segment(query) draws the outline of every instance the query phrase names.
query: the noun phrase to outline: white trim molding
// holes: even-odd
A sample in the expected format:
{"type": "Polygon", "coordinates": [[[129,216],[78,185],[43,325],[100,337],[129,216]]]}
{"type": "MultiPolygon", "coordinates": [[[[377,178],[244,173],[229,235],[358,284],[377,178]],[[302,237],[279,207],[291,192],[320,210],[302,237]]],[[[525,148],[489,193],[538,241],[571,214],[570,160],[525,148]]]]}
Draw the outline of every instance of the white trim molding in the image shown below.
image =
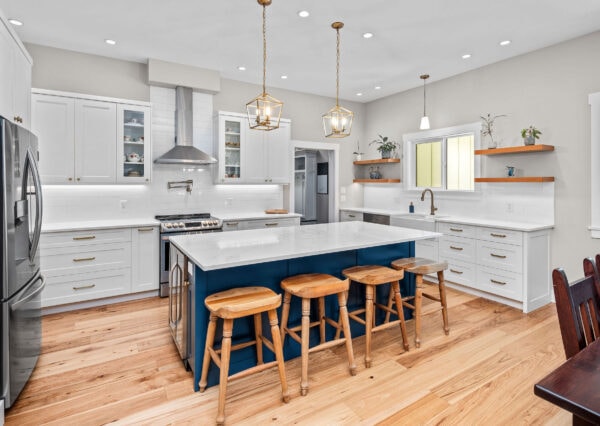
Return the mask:
{"type": "Polygon", "coordinates": [[[591,159],[591,223],[589,227],[592,238],[600,238],[600,92],[589,94],[589,103],[591,107],[591,151],[590,155],[591,159]]]}

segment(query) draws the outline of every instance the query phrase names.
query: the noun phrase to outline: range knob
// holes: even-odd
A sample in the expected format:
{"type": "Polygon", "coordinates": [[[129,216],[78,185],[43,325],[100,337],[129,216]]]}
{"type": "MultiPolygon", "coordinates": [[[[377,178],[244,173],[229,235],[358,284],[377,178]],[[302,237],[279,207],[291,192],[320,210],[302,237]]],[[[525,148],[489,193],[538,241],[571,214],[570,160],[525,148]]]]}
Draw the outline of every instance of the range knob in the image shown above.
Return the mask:
{"type": "Polygon", "coordinates": [[[169,229],[173,226],[172,225],[171,223],[165,223],[164,226],[169,229]]]}
{"type": "Polygon", "coordinates": [[[182,222],[181,222],[177,225],[181,228],[184,228],[185,226],[186,225],[182,222]]]}

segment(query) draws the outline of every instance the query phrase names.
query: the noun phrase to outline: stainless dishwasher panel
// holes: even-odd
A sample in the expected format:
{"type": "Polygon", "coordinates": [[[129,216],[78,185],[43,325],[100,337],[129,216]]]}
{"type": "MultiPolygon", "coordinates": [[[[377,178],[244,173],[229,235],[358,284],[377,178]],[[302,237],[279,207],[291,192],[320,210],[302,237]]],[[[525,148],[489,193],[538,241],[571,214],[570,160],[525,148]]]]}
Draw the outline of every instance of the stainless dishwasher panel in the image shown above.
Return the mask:
{"type": "Polygon", "coordinates": [[[390,225],[390,216],[388,215],[377,214],[367,213],[363,213],[363,221],[366,222],[381,224],[386,225],[390,225]]]}

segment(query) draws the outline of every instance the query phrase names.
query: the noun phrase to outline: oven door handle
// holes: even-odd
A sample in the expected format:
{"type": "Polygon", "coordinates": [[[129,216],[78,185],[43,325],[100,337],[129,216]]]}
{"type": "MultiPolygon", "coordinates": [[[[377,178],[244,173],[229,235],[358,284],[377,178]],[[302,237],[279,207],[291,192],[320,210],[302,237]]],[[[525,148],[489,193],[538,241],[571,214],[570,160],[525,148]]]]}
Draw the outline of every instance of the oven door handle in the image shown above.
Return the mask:
{"type": "Polygon", "coordinates": [[[13,312],[18,310],[21,306],[29,301],[34,298],[42,292],[45,287],[45,277],[41,275],[40,275],[35,279],[35,283],[36,282],[41,280],[42,282],[38,289],[36,289],[33,293],[29,294],[26,298],[22,299],[11,305],[11,309],[13,312]]]}

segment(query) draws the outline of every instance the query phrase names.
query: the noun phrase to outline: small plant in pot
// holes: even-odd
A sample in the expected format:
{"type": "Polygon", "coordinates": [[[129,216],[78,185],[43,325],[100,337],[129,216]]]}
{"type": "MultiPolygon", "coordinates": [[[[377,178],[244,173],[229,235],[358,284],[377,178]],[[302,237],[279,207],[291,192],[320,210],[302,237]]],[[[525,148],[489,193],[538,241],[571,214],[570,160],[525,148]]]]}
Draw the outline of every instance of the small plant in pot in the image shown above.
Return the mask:
{"type": "Polygon", "coordinates": [[[378,151],[380,151],[382,159],[391,158],[392,152],[396,150],[399,146],[396,142],[391,140],[386,136],[379,135],[378,134],[379,138],[372,141],[369,145],[375,144],[379,145],[377,148],[378,151]]]}
{"type": "Polygon", "coordinates": [[[528,128],[525,128],[521,130],[521,134],[523,138],[525,146],[526,145],[534,145],[536,139],[539,139],[539,135],[543,133],[533,126],[529,126],[528,128]]]}

